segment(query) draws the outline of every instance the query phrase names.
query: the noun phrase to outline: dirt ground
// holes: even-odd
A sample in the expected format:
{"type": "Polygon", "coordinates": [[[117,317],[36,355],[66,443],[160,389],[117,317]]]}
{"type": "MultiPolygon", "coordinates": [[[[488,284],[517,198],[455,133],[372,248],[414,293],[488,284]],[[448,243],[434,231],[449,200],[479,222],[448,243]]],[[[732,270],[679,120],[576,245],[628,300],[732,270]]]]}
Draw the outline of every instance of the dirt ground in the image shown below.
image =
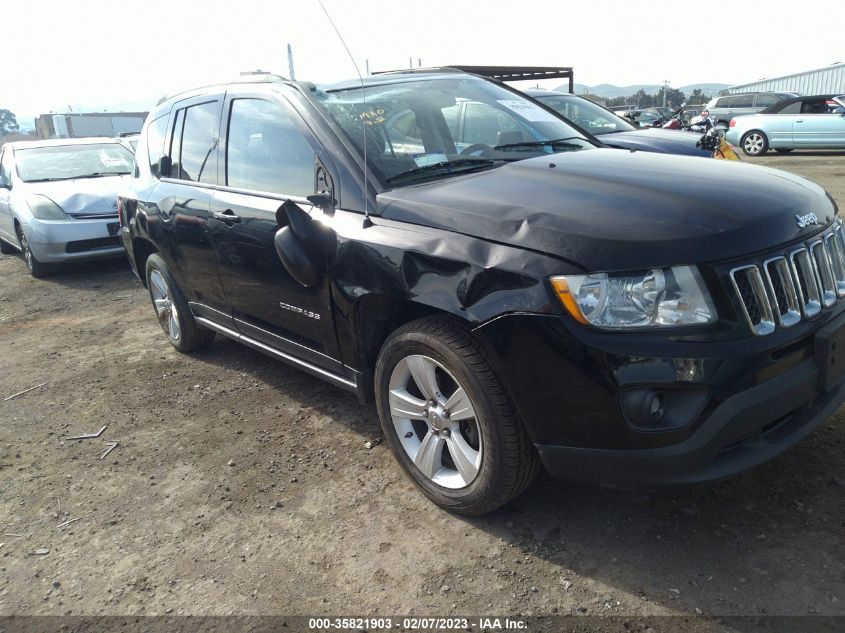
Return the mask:
{"type": "MultiPolygon", "coordinates": [[[[374,407],[361,407],[351,395],[223,338],[201,354],[182,355],[169,346],[155,319],[146,293],[123,261],[68,267],[40,281],[29,277],[20,256],[0,257],[0,614],[172,614],[433,615],[466,614],[642,616],[668,614],[691,616],[845,615],[845,420],[843,410],[802,444],[754,472],[714,485],[674,491],[629,492],[570,485],[543,476],[520,498],[491,516],[475,519],[458,518],[434,507],[405,478],[384,444],[367,449],[365,443],[381,435],[374,407]],[[63,438],[106,426],[100,438],[69,442],[63,438]],[[2,398],[42,382],[43,386],[7,402],[2,398]],[[120,443],[104,460],[97,457],[111,440],[120,443]]],[[[788,156],[772,155],[752,162],[788,169],[818,181],[845,206],[845,153],[795,153],[788,156]]]]}

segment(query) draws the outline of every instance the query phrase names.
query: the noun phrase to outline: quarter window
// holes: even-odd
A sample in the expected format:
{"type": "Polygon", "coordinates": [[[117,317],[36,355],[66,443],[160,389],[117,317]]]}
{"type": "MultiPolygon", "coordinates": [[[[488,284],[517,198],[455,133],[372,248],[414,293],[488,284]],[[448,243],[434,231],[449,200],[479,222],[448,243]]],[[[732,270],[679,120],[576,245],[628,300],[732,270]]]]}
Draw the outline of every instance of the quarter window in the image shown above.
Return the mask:
{"type": "Polygon", "coordinates": [[[182,134],[179,173],[180,179],[204,183],[217,184],[217,156],[216,152],[218,141],[218,119],[219,111],[217,102],[211,102],[189,107],[185,111],[184,130],[182,134]]]}
{"type": "Polygon", "coordinates": [[[152,175],[156,178],[160,178],[159,167],[159,162],[164,153],[164,143],[167,129],[168,117],[169,116],[165,115],[153,121],[148,125],[147,132],[147,151],[149,160],[149,164],[152,175]]]}
{"type": "Polygon", "coordinates": [[[177,113],[175,120],[170,147],[171,166],[169,175],[174,178],[180,178],[180,156],[185,110],[181,109],[177,113]]]}
{"type": "Polygon", "coordinates": [[[276,104],[260,99],[243,98],[232,100],[226,150],[226,182],[229,187],[293,196],[305,197],[314,193],[315,154],[309,142],[293,123],[289,114],[276,104]]]}

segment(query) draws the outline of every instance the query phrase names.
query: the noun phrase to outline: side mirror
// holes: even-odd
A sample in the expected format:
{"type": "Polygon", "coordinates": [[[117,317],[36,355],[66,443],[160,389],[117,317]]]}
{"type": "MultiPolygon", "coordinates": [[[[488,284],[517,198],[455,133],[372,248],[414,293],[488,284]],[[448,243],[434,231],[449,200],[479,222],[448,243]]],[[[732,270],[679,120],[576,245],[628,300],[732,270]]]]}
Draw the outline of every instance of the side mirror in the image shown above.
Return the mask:
{"type": "Polygon", "coordinates": [[[315,194],[307,196],[307,200],[313,205],[321,210],[328,215],[332,215],[334,211],[335,201],[330,193],[326,191],[322,191],[315,194]]]}
{"type": "Polygon", "coordinates": [[[164,155],[159,158],[158,165],[158,172],[160,177],[169,177],[172,166],[172,162],[170,156],[164,155]]]}
{"type": "MultiPolygon", "coordinates": [[[[329,230],[313,220],[304,210],[295,203],[289,200],[280,206],[276,213],[276,218],[280,228],[274,236],[274,244],[277,254],[288,273],[301,285],[306,288],[314,287],[319,283],[322,276],[326,242],[325,238],[329,230]]],[[[331,200],[332,209],[335,201],[331,200]]],[[[329,204],[326,200],[320,201],[329,204]]]]}

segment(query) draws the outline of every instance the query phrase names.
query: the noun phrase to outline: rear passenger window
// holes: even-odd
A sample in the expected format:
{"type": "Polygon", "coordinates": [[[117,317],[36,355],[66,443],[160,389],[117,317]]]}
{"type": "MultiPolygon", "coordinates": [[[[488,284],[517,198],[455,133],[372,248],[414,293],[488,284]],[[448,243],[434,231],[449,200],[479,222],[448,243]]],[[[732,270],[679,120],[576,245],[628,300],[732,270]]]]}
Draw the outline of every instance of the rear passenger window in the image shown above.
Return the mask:
{"type": "Polygon", "coordinates": [[[226,154],[226,183],[230,187],[301,197],[305,197],[314,193],[315,154],[305,136],[296,128],[287,112],[277,105],[260,99],[243,98],[232,101],[229,123],[226,154]]]}
{"type": "Polygon", "coordinates": [[[197,182],[215,184],[217,180],[217,164],[218,120],[219,110],[217,101],[189,107],[185,109],[185,118],[181,144],[180,166],[178,178],[197,182]]]}
{"type": "Polygon", "coordinates": [[[735,97],[733,102],[732,102],[731,106],[735,108],[749,108],[753,107],[754,95],[740,95],[735,97]]]}
{"type": "Polygon", "coordinates": [[[148,125],[147,132],[147,150],[150,169],[153,177],[158,178],[162,177],[159,171],[159,162],[164,153],[164,145],[167,129],[168,115],[165,115],[153,121],[148,125]]]}
{"type": "Polygon", "coordinates": [[[758,95],[757,97],[756,106],[760,108],[766,108],[776,104],[780,100],[774,95],[758,95]]]}

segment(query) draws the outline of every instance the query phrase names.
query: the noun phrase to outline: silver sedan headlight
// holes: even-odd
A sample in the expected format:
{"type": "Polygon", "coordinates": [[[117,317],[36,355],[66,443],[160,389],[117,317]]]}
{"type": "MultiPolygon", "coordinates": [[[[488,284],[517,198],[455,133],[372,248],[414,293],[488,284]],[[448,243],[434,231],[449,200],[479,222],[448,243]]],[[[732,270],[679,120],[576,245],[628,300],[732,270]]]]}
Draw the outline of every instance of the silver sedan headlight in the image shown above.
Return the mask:
{"type": "Polygon", "coordinates": [[[35,218],[42,220],[66,220],[68,217],[60,206],[44,195],[38,194],[33,194],[26,197],[27,204],[35,218]]]}
{"type": "Polygon", "coordinates": [[[570,315],[579,322],[601,328],[614,329],[684,326],[706,324],[716,320],[716,312],[705,286],[696,268],[688,266],[681,266],[663,269],[658,268],[632,274],[596,273],[585,275],[571,275],[551,277],[550,282],[561,303],[570,315]]]}

